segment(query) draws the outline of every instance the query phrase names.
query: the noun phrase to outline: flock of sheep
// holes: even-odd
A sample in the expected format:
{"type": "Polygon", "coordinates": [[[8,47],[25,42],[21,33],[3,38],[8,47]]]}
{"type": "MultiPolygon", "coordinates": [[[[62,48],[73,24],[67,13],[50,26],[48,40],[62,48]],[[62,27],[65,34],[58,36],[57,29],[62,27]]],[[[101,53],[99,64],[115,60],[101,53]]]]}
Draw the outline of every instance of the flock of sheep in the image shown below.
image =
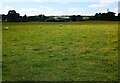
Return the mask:
{"type": "MultiPolygon", "coordinates": [[[[62,29],[60,28],[64,25],[63,24],[59,24],[59,29],[62,29]]],[[[42,26],[40,25],[37,27],[42,28],[42,26]]],[[[5,27],[6,30],[8,30],[8,27],[5,27]]]]}
{"type": "MultiPolygon", "coordinates": [[[[60,28],[64,25],[63,24],[59,24],[58,28],[59,26],[59,29],[62,29],[60,28]]],[[[42,26],[40,25],[37,27],[42,28],[42,26]]],[[[8,27],[5,27],[6,30],[8,30],[8,27]]],[[[84,35],[82,35],[82,37],[87,37],[84,35]]],[[[60,35],[59,37],[61,37],[60,35]]]]}

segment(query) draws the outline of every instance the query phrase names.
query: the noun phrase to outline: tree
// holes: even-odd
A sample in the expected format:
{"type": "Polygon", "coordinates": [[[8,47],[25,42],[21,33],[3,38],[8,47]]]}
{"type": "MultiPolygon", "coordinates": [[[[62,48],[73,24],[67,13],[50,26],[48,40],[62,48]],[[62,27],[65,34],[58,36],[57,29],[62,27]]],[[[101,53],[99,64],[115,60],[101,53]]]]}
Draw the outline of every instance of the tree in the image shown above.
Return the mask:
{"type": "Polygon", "coordinates": [[[111,20],[113,20],[111,21],[115,20],[115,13],[113,12],[109,12],[107,13],[106,14],[106,20],[109,20],[107,21],[111,20]]]}
{"type": "Polygon", "coordinates": [[[7,19],[7,15],[2,14],[1,17],[2,15],[2,21],[6,21],[7,19]]]}
{"type": "Polygon", "coordinates": [[[106,13],[96,13],[94,17],[95,20],[99,20],[112,21],[116,20],[115,13],[113,12],[108,12],[106,13]]]}
{"type": "Polygon", "coordinates": [[[76,18],[77,21],[82,21],[83,20],[81,15],[77,15],[76,18]]]}
{"type": "Polygon", "coordinates": [[[11,22],[15,22],[19,21],[19,18],[20,14],[18,12],[17,14],[15,10],[9,10],[7,16],[7,21],[11,22]]]}
{"type": "Polygon", "coordinates": [[[29,21],[27,19],[27,15],[25,14],[22,18],[23,23],[24,22],[25,22],[29,21]]]}
{"type": "Polygon", "coordinates": [[[77,15],[78,16],[73,15],[69,17],[71,21],[79,21],[83,20],[82,17],[83,16],[77,15]]]}
{"type": "Polygon", "coordinates": [[[47,18],[46,16],[41,14],[40,16],[39,14],[39,21],[41,22],[45,22],[47,18]]]}

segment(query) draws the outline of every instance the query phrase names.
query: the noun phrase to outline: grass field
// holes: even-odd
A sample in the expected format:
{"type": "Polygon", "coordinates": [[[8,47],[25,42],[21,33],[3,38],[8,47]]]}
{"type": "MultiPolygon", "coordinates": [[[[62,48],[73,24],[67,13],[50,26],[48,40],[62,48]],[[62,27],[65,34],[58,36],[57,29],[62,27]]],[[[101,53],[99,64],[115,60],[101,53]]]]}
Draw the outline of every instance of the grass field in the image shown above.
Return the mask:
{"type": "Polygon", "coordinates": [[[3,52],[2,54],[3,66],[3,81],[57,81],[109,81],[113,80],[116,81],[118,80],[118,22],[101,22],[97,21],[99,22],[94,22],[66,23],[41,23],[37,22],[15,23],[3,23],[2,30],[3,30],[2,34],[3,42],[2,48],[3,52]],[[60,28],[59,29],[59,24],[63,24],[64,25],[60,28]],[[10,29],[6,30],[5,30],[6,25],[10,29]],[[37,27],[41,24],[42,28],[37,27]]]}

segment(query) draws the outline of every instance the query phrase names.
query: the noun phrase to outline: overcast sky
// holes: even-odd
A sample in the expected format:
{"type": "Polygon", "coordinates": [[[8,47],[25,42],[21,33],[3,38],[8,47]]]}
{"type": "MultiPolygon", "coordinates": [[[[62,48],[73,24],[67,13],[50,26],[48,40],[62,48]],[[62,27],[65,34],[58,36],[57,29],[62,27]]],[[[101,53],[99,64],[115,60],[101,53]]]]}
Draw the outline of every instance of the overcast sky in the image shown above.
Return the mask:
{"type": "Polygon", "coordinates": [[[118,1],[120,0],[17,0],[19,1],[15,0],[0,0],[0,14],[7,14],[9,10],[16,10],[17,13],[20,13],[21,16],[25,15],[26,13],[28,17],[29,16],[43,14],[47,16],[54,15],[94,15],[96,13],[103,12],[101,13],[106,13],[108,8],[109,8],[109,10],[113,12],[118,13],[118,1]]]}

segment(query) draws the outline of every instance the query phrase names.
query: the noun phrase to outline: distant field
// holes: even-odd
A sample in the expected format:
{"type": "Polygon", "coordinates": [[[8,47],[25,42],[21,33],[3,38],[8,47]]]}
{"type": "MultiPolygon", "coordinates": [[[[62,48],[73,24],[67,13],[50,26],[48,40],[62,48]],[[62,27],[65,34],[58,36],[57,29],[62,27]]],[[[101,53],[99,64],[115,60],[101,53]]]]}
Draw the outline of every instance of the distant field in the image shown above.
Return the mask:
{"type": "Polygon", "coordinates": [[[2,55],[3,63],[3,81],[57,81],[108,81],[112,81],[110,80],[117,81],[118,79],[118,22],[101,22],[97,21],[99,22],[91,22],[61,23],[41,23],[37,22],[15,23],[3,23],[2,30],[3,30],[2,34],[3,38],[3,51],[2,55]],[[59,24],[63,24],[64,25],[60,28],[59,29],[59,24]],[[8,30],[5,30],[6,25],[8,28],[8,30]],[[37,27],[39,26],[40,24],[42,28],[37,27]]]}

